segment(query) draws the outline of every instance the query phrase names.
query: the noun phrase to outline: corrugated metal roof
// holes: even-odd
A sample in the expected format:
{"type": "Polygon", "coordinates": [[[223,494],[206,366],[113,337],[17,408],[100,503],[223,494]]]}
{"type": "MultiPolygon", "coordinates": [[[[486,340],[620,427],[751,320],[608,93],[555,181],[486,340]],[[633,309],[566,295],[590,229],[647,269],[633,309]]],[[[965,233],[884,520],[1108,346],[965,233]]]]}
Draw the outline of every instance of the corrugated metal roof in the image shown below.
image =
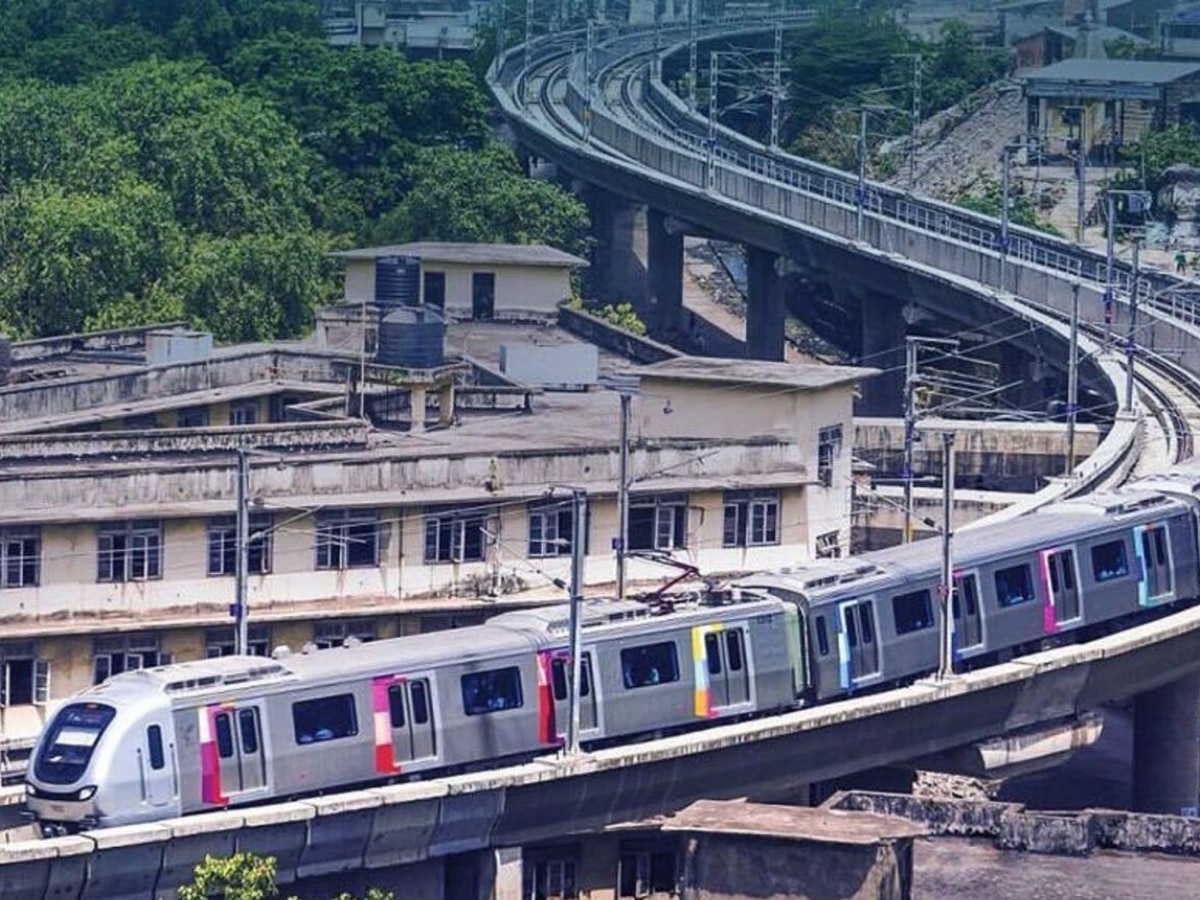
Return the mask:
{"type": "Polygon", "coordinates": [[[1067,82],[1066,81],[1150,84],[1166,84],[1200,72],[1200,63],[1185,63],[1100,59],[1068,59],[1028,74],[1024,79],[1028,83],[1043,81],[1067,82]]]}
{"type": "Polygon", "coordinates": [[[580,267],[589,265],[584,259],[543,244],[508,244],[429,242],[410,243],[351,249],[330,254],[343,259],[368,260],[391,256],[415,256],[425,262],[489,265],[513,265],[567,267],[580,267]]]}

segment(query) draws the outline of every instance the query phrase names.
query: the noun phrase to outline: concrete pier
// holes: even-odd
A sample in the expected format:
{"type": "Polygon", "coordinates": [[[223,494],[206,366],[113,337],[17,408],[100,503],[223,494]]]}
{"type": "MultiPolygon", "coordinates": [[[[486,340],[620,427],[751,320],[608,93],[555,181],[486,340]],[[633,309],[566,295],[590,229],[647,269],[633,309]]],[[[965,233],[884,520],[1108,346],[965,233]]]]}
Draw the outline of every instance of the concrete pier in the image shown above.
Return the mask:
{"type": "Polygon", "coordinates": [[[593,233],[596,240],[592,263],[588,273],[593,292],[607,302],[631,302],[640,312],[645,313],[648,293],[647,272],[643,260],[646,254],[646,208],[597,187],[588,191],[589,207],[592,213],[593,233]]]}
{"type": "Polygon", "coordinates": [[[779,258],[775,253],[747,244],[746,251],[747,279],[747,296],[746,345],[748,358],[781,362],[784,358],[784,334],[785,308],[781,281],[776,264],[779,258]]]}
{"type": "Polygon", "coordinates": [[[1139,811],[1179,815],[1186,810],[1195,815],[1200,787],[1200,756],[1197,749],[1197,740],[1200,733],[1200,675],[1192,674],[1164,686],[1137,696],[1134,707],[1133,792],[1134,808],[1139,811]]]}
{"type": "Polygon", "coordinates": [[[647,264],[648,271],[647,275],[649,299],[648,324],[651,334],[664,336],[680,329],[683,318],[684,235],[681,230],[672,232],[667,214],[655,209],[648,209],[646,216],[647,264]]]}

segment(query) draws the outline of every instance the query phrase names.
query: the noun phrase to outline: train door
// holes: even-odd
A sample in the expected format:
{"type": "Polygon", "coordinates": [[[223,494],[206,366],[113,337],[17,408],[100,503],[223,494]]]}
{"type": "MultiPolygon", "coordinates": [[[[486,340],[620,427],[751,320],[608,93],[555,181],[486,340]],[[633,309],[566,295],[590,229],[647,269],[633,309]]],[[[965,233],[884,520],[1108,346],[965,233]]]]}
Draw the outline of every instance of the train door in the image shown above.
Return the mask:
{"type": "Polygon", "coordinates": [[[261,710],[255,705],[222,707],[213,717],[213,726],[221,791],[227,797],[263,791],[268,785],[261,710]]]}
{"type": "Polygon", "coordinates": [[[957,650],[962,651],[974,649],[983,643],[982,625],[981,621],[977,574],[959,572],[954,576],[955,588],[952,600],[957,650]]]}
{"type": "Polygon", "coordinates": [[[138,760],[144,801],[151,806],[164,806],[170,804],[178,794],[178,785],[174,747],[168,744],[165,735],[171,733],[171,729],[155,723],[146,728],[142,745],[138,750],[138,760]]]}
{"type": "Polygon", "coordinates": [[[709,679],[712,706],[716,710],[750,703],[749,671],[745,651],[745,633],[743,628],[729,628],[716,631],[709,631],[704,635],[705,658],[709,679]]]}
{"type": "Polygon", "coordinates": [[[1139,564],[1139,601],[1141,605],[1147,605],[1170,596],[1174,589],[1167,532],[1165,525],[1149,525],[1135,527],[1135,551],[1139,564]]]}
{"type": "Polygon", "coordinates": [[[859,600],[839,604],[842,621],[839,650],[842,662],[845,686],[850,687],[857,681],[877,674],[879,670],[878,650],[874,618],[874,605],[872,600],[859,600]]]}
{"type": "MultiPolygon", "coordinates": [[[[554,708],[555,733],[557,740],[564,741],[567,735],[571,713],[570,704],[570,680],[572,676],[569,653],[563,651],[553,652],[550,660],[551,680],[554,708]]],[[[597,728],[597,701],[592,670],[592,653],[584,652],[581,657],[580,724],[581,736],[597,728]]]]}
{"type": "Polygon", "coordinates": [[[397,766],[416,761],[437,758],[436,726],[428,678],[420,677],[394,681],[387,688],[393,763],[397,766]]]}
{"type": "Polygon", "coordinates": [[[1079,618],[1081,613],[1075,566],[1075,554],[1072,549],[1044,550],[1042,555],[1054,613],[1055,624],[1062,624],[1079,618]]]}

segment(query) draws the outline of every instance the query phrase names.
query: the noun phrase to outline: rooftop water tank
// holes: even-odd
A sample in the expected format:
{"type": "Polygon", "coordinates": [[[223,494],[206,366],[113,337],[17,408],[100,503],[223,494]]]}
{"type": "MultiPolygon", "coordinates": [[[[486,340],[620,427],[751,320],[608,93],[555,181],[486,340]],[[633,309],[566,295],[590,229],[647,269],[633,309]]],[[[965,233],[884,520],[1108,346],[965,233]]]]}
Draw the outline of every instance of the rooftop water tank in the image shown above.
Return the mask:
{"type": "Polygon", "coordinates": [[[420,260],[413,257],[389,256],[375,259],[375,304],[382,310],[389,310],[397,307],[418,305],[420,301],[420,260]]]}
{"type": "Polygon", "coordinates": [[[7,384],[9,373],[11,368],[12,352],[12,340],[7,336],[0,334],[0,385],[7,384]]]}
{"type": "Polygon", "coordinates": [[[410,368],[435,368],[444,364],[445,321],[435,310],[424,307],[401,307],[384,315],[380,325],[376,359],[379,364],[410,368]]]}

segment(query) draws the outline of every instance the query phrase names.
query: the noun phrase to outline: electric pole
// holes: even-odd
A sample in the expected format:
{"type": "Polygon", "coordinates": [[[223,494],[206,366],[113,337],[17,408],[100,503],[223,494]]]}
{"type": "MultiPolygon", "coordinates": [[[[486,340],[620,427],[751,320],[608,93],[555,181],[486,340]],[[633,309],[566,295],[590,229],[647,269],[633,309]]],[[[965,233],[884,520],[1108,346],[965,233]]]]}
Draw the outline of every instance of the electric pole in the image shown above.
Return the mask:
{"type": "Polygon", "coordinates": [[[248,478],[249,474],[248,455],[244,449],[238,447],[237,452],[236,481],[235,570],[235,652],[240,655],[247,655],[249,651],[248,636],[248,608],[247,610],[249,520],[248,499],[248,478]]]}
{"type": "Polygon", "coordinates": [[[1133,411],[1136,345],[1136,335],[1140,282],[1139,254],[1140,246],[1140,237],[1135,237],[1132,244],[1132,278],[1130,294],[1130,318],[1128,330],[1126,351],[1127,357],[1127,371],[1124,410],[1129,413],[1133,411]]]}
{"type": "Polygon", "coordinates": [[[707,156],[707,187],[709,191],[715,190],[716,184],[716,122],[718,114],[719,70],[719,57],[717,52],[713,50],[710,54],[710,63],[708,119],[707,156]]]}
{"type": "Polygon", "coordinates": [[[697,12],[696,5],[699,0],[688,0],[689,50],[688,106],[690,112],[695,113],[697,109],[697,82],[698,78],[697,41],[697,12]]]}
{"type": "Polygon", "coordinates": [[[776,23],[774,35],[771,88],[771,107],[770,120],[769,151],[775,154],[779,149],[779,138],[782,95],[783,91],[782,82],[782,59],[783,29],[781,23],[776,23]]]}
{"type": "Polygon", "coordinates": [[[570,715],[566,749],[569,755],[578,755],[580,748],[580,704],[582,684],[581,618],[583,594],[585,550],[586,546],[587,494],[583,489],[573,488],[572,492],[573,520],[571,577],[569,615],[569,653],[571,666],[570,703],[570,715]]]}
{"type": "Polygon", "coordinates": [[[955,433],[947,431],[942,433],[942,458],[943,500],[942,523],[942,581],[939,593],[941,619],[938,679],[944,680],[954,676],[953,653],[953,596],[954,590],[952,552],[952,522],[954,479],[954,451],[955,433]]]}
{"type": "Polygon", "coordinates": [[[1067,432],[1068,457],[1066,474],[1070,474],[1075,468],[1075,454],[1076,424],[1078,405],[1078,348],[1079,326],[1079,304],[1080,282],[1076,280],[1072,286],[1072,304],[1068,368],[1067,432]]]}
{"type": "Polygon", "coordinates": [[[860,121],[858,141],[858,165],[856,195],[856,240],[861,241],[863,237],[864,223],[864,208],[866,192],[866,173],[868,108],[864,106],[860,110],[860,121]]]}
{"type": "Polygon", "coordinates": [[[626,557],[628,537],[629,497],[629,482],[628,471],[629,453],[628,442],[631,396],[628,391],[620,391],[620,444],[618,482],[618,503],[619,535],[616,541],[616,594],[618,600],[624,600],[626,589],[626,557]]]}

